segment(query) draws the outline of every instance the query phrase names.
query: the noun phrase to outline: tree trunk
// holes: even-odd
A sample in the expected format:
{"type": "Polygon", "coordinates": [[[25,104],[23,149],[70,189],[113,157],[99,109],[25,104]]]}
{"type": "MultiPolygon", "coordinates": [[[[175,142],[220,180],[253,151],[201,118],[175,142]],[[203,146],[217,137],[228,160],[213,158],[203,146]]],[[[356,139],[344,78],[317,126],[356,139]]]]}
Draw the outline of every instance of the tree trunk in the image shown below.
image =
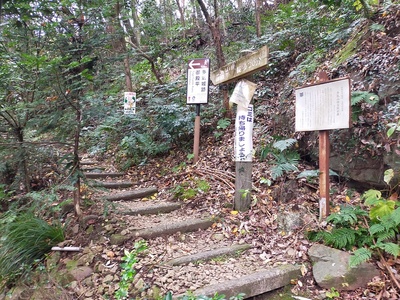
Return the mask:
{"type": "Polygon", "coordinates": [[[125,79],[126,87],[128,92],[133,92],[133,89],[132,80],[130,68],[129,53],[127,53],[125,58],[124,59],[124,63],[125,79]]]}
{"type": "MultiPolygon", "coordinates": [[[[134,38],[135,39],[131,41],[133,42],[140,47],[141,43],[141,42],[140,23],[136,7],[136,3],[134,3],[131,8],[132,17],[133,21],[133,29],[132,29],[134,38]]],[[[130,26],[130,22],[126,22],[129,23],[130,26]]]]}
{"type": "Polygon", "coordinates": [[[24,187],[23,186],[23,191],[27,192],[31,192],[29,168],[28,167],[27,152],[25,148],[24,141],[23,130],[21,127],[17,127],[16,129],[15,127],[15,132],[19,146],[19,152],[18,154],[19,158],[18,169],[21,175],[21,182],[23,183],[24,187]]]}
{"type": "Polygon", "coordinates": [[[79,100],[77,100],[76,109],[76,124],[74,140],[73,161],[73,172],[72,176],[75,177],[74,188],[75,186],[74,195],[74,205],[75,215],[79,218],[82,214],[80,206],[81,192],[80,194],[81,188],[81,172],[80,168],[79,147],[80,140],[81,122],[81,109],[79,100]]]}
{"type": "MultiPolygon", "coordinates": [[[[184,15],[185,11],[184,10],[185,4],[184,0],[182,0],[183,2],[182,6],[180,3],[180,0],[176,0],[176,4],[177,4],[180,15],[180,18],[181,26],[184,28],[186,27],[185,21],[185,17],[184,15]]],[[[183,38],[186,38],[186,30],[185,28],[183,32],[183,38]]]]}
{"type": "MultiPolygon", "coordinates": [[[[216,18],[212,19],[209,14],[203,0],[197,0],[199,4],[207,23],[211,32],[213,39],[216,52],[217,62],[217,67],[221,67],[225,65],[225,60],[222,48],[222,44],[221,42],[222,40],[220,32],[219,24],[220,22],[219,17],[216,16],[216,18]]],[[[215,6],[214,10],[215,9],[217,15],[217,9],[215,6]]]]}
{"type": "Polygon", "coordinates": [[[256,33],[257,37],[261,37],[261,19],[260,15],[261,5],[261,0],[255,0],[255,17],[256,29],[256,33]]]}
{"type": "MultiPolygon", "coordinates": [[[[216,2],[214,2],[215,18],[213,19],[211,18],[203,1],[204,0],[197,0],[205,18],[212,35],[214,43],[216,53],[217,63],[218,68],[219,68],[225,65],[225,60],[222,47],[222,39],[219,26],[220,20],[218,16],[218,12],[216,2]]],[[[226,101],[224,93],[223,107],[228,114],[229,108],[229,101],[226,101]]]]}
{"type": "Polygon", "coordinates": [[[189,0],[191,1],[192,11],[191,18],[192,16],[192,21],[195,27],[198,29],[203,26],[200,26],[200,21],[199,23],[200,19],[202,24],[203,24],[203,20],[201,16],[201,12],[199,12],[198,7],[195,0],[189,0]]]}
{"type": "MultiPolygon", "coordinates": [[[[120,30],[121,34],[117,43],[118,43],[118,48],[120,53],[125,53],[125,56],[123,61],[124,65],[125,80],[126,88],[127,92],[132,92],[133,90],[131,73],[130,68],[129,54],[126,46],[125,39],[124,35],[122,34],[124,31],[120,22],[116,22],[120,28],[120,30]]],[[[121,13],[121,9],[120,4],[118,1],[115,6],[115,14],[117,18],[119,17],[121,13]]]]}

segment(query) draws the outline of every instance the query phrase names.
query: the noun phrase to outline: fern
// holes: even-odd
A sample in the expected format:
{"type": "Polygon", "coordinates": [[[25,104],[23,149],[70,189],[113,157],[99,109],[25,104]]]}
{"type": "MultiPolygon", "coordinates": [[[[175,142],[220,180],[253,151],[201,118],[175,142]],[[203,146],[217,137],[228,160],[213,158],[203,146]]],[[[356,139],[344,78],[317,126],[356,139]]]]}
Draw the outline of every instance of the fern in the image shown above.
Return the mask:
{"type": "Polygon", "coordinates": [[[391,200],[382,200],[375,204],[375,206],[371,208],[370,213],[370,218],[373,220],[377,220],[385,216],[387,216],[391,214],[394,211],[395,207],[395,202],[391,200]]]}
{"type": "Polygon", "coordinates": [[[396,236],[396,231],[392,229],[390,229],[380,233],[379,234],[376,239],[377,239],[377,242],[382,242],[391,240],[395,238],[396,236]]]}
{"type": "MultiPolygon", "coordinates": [[[[392,213],[390,217],[393,220],[394,224],[398,227],[400,224],[400,207],[397,207],[392,213]]],[[[399,205],[398,203],[395,205],[399,205]]]]}
{"type": "Polygon", "coordinates": [[[327,217],[327,222],[331,222],[336,225],[344,225],[348,224],[352,225],[356,224],[359,220],[359,217],[366,216],[368,216],[368,213],[359,207],[346,206],[342,206],[339,212],[335,213],[332,214],[327,217]]]}
{"type": "Polygon", "coordinates": [[[349,249],[355,244],[357,231],[353,229],[349,228],[336,228],[338,229],[333,229],[331,233],[329,233],[324,237],[324,241],[328,244],[336,248],[340,249],[345,248],[345,249],[349,249]]]}
{"type": "Polygon", "coordinates": [[[273,165],[270,169],[272,179],[275,180],[283,175],[288,172],[298,171],[297,165],[301,156],[295,151],[288,148],[292,147],[298,140],[290,138],[291,139],[280,140],[273,143],[271,148],[269,144],[261,149],[260,154],[260,159],[263,160],[270,154],[273,158],[272,165],[273,165]]]}
{"type": "Polygon", "coordinates": [[[349,260],[349,264],[350,268],[354,267],[363,263],[369,260],[372,256],[372,252],[370,249],[364,248],[359,248],[352,253],[354,254],[350,256],[349,260]]]}
{"type": "Polygon", "coordinates": [[[294,164],[293,162],[285,162],[272,167],[271,170],[271,176],[273,180],[275,180],[280,177],[286,172],[297,171],[298,169],[294,164]]]}
{"type": "Polygon", "coordinates": [[[290,139],[281,140],[274,143],[273,146],[276,149],[280,150],[281,152],[288,149],[289,148],[294,145],[297,141],[296,139],[288,138],[290,139]]]}
{"type": "Polygon", "coordinates": [[[384,225],[380,223],[376,223],[378,224],[373,224],[370,228],[370,234],[373,235],[379,234],[385,232],[386,229],[384,225]]]}
{"type": "Polygon", "coordinates": [[[335,228],[331,231],[308,232],[308,239],[316,242],[321,241],[325,243],[326,245],[331,246],[338,249],[351,249],[355,245],[356,241],[361,234],[357,230],[350,228],[335,228]]]}
{"type": "Polygon", "coordinates": [[[356,105],[364,101],[365,102],[369,104],[374,105],[378,103],[379,102],[379,98],[376,94],[367,92],[365,91],[356,91],[351,93],[351,106],[356,105]]]}
{"type": "Polygon", "coordinates": [[[400,253],[400,246],[397,244],[390,242],[385,243],[381,242],[378,242],[375,247],[371,247],[372,249],[377,248],[379,248],[392,255],[395,257],[397,257],[400,253]]]}
{"type": "Polygon", "coordinates": [[[362,195],[367,207],[371,211],[364,210],[359,207],[342,207],[338,213],[331,214],[326,221],[331,223],[336,227],[330,232],[318,232],[310,237],[321,240],[325,243],[334,247],[350,249],[352,247],[357,246],[361,248],[356,250],[350,260],[350,265],[355,266],[370,259],[374,251],[378,249],[383,250],[385,253],[396,257],[400,255],[400,245],[394,243],[396,236],[400,229],[400,207],[395,208],[399,202],[383,199],[380,191],[374,190],[369,190],[362,195]]]}

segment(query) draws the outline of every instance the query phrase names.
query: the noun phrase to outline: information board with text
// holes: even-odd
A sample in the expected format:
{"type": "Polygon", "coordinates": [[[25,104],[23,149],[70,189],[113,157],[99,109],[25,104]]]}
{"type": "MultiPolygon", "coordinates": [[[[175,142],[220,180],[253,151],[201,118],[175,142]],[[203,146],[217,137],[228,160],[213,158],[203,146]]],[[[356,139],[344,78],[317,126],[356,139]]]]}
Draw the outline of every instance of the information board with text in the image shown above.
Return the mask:
{"type": "Polygon", "coordinates": [[[342,78],[317,84],[302,87],[295,90],[296,101],[295,106],[295,131],[306,131],[325,130],[349,128],[351,123],[350,102],[350,78],[342,78]]]}

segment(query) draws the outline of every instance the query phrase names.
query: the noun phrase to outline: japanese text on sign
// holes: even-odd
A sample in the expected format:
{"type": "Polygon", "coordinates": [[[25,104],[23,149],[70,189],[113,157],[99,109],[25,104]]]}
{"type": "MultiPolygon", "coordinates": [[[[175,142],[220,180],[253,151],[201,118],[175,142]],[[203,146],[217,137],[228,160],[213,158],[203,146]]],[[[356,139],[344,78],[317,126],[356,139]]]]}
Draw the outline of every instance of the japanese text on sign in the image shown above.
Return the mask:
{"type": "Polygon", "coordinates": [[[196,59],[189,61],[188,67],[187,78],[187,104],[204,104],[208,102],[209,70],[209,59],[202,58],[204,59],[196,59]]]}
{"type": "Polygon", "coordinates": [[[214,85],[215,85],[244,77],[253,74],[253,73],[266,67],[267,66],[269,50],[267,46],[264,46],[257,51],[239,59],[236,61],[224,66],[217,70],[211,73],[211,79],[214,85]]]}
{"type": "Polygon", "coordinates": [[[235,161],[250,162],[252,161],[253,143],[252,139],[253,125],[254,113],[253,109],[253,105],[249,105],[247,109],[238,106],[238,108],[235,125],[235,161]]]}
{"type": "Polygon", "coordinates": [[[124,95],[124,114],[129,115],[134,115],[136,112],[136,93],[134,92],[125,92],[124,95]]]}
{"type": "Polygon", "coordinates": [[[350,80],[347,78],[325,82],[320,84],[312,85],[296,89],[296,110],[295,127],[296,131],[306,131],[323,130],[349,128],[350,126],[350,80]]]}

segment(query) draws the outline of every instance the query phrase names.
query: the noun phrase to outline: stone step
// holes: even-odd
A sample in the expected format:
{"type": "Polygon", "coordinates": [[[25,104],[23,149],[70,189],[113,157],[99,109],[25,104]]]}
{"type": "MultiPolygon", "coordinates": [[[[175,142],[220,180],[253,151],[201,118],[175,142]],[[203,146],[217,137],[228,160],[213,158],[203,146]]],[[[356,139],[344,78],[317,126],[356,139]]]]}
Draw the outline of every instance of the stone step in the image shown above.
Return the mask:
{"type": "Polygon", "coordinates": [[[150,196],[158,192],[158,189],[155,187],[151,187],[147,188],[144,188],[136,190],[112,194],[109,195],[104,197],[104,200],[109,201],[117,201],[126,200],[124,201],[138,199],[150,196]]]}
{"type": "Polygon", "coordinates": [[[140,237],[145,239],[149,238],[153,238],[159,236],[171,235],[179,232],[183,233],[185,232],[196,231],[200,229],[206,229],[211,226],[215,222],[210,218],[205,219],[191,219],[179,222],[170,222],[163,224],[158,224],[157,226],[138,230],[132,234],[132,237],[136,238],[140,237]]]}
{"type": "Polygon", "coordinates": [[[81,160],[80,165],[95,165],[98,163],[94,161],[82,161],[81,160]]]}
{"type": "Polygon", "coordinates": [[[128,208],[125,210],[120,210],[116,212],[122,214],[127,215],[146,215],[155,214],[168,213],[181,208],[183,204],[176,202],[164,202],[166,203],[152,204],[147,206],[136,208],[128,208]]]}
{"type": "Polygon", "coordinates": [[[158,224],[153,227],[136,230],[135,232],[128,234],[124,235],[120,234],[113,234],[110,238],[111,244],[120,245],[127,241],[132,239],[136,239],[140,237],[144,239],[148,239],[157,237],[162,236],[171,235],[179,232],[183,233],[187,232],[196,231],[202,229],[206,229],[211,226],[215,222],[210,218],[205,219],[191,219],[183,221],[177,222],[167,222],[163,224],[158,224]]]}
{"type": "MultiPolygon", "coordinates": [[[[282,266],[255,272],[255,273],[233,280],[211,285],[198,289],[193,292],[194,295],[212,297],[217,293],[220,295],[225,295],[226,299],[228,299],[241,293],[245,294],[245,299],[269,292],[276,289],[290,284],[292,279],[296,279],[301,277],[301,267],[298,265],[282,265],[282,266]]],[[[185,296],[183,295],[177,295],[177,300],[185,296]]]]}
{"type": "Polygon", "coordinates": [[[84,172],[85,177],[89,179],[96,179],[103,178],[103,179],[108,177],[111,178],[120,177],[125,175],[125,173],[115,172],[109,172],[105,173],[99,172],[84,172]]]}
{"type": "Polygon", "coordinates": [[[185,256],[170,260],[164,263],[166,265],[176,266],[191,263],[195,263],[201,261],[206,261],[216,257],[233,255],[251,248],[251,245],[247,244],[242,244],[240,245],[234,245],[227,247],[219,248],[190,255],[185,256]]]}
{"type": "Polygon", "coordinates": [[[86,172],[100,171],[104,171],[105,169],[105,167],[93,166],[89,167],[82,167],[82,170],[86,172]]]}
{"type": "Polygon", "coordinates": [[[88,184],[92,187],[96,187],[109,189],[113,189],[128,188],[133,186],[133,183],[131,182],[107,182],[97,181],[93,181],[88,184]]]}

